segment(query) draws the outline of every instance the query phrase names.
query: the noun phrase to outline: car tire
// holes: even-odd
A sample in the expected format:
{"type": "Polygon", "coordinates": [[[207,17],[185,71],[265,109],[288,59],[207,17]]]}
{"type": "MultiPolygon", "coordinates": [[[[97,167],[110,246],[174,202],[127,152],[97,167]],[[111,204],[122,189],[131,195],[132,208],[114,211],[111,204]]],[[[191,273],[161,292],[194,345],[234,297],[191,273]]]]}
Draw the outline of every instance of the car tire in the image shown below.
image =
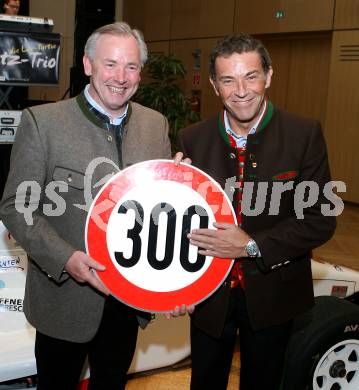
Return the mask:
{"type": "Polygon", "coordinates": [[[331,296],[316,297],[316,303],[313,309],[299,316],[295,319],[292,333],[287,352],[282,390],[359,390],[359,307],[351,302],[331,296]]]}

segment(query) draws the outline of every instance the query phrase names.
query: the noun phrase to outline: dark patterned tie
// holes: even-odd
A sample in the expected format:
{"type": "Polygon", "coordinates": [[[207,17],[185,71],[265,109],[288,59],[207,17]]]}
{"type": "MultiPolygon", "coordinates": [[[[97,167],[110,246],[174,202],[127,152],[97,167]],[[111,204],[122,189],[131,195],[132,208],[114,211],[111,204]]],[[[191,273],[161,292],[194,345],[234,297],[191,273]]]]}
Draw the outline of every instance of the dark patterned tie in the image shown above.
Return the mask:
{"type": "Polygon", "coordinates": [[[126,117],[122,120],[121,124],[117,125],[115,125],[110,123],[110,119],[107,115],[103,114],[100,112],[95,108],[87,101],[86,101],[89,109],[91,113],[97,117],[103,123],[103,127],[114,134],[115,134],[116,145],[117,147],[120,169],[122,169],[122,142],[124,126],[126,122],[126,117]]]}

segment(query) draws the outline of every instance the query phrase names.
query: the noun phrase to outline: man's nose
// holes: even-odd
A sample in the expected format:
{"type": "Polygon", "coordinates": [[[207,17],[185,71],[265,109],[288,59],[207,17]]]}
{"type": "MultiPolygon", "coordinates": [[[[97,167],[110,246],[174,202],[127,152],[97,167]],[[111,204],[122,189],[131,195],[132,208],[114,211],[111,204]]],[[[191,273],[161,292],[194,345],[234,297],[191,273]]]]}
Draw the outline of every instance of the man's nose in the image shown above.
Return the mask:
{"type": "Polygon", "coordinates": [[[115,76],[115,80],[120,83],[125,83],[126,81],[126,73],[125,68],[121,67],[119,67],[116,69],[115,76]]]}
{"type": "Polygon", "coordinates": [[[236,82],[236,86],[235,93],[236,95],[241,97],[246,96],[247,92],[247,84],[245,80],[241,79],[237,79],[236,82]]]}

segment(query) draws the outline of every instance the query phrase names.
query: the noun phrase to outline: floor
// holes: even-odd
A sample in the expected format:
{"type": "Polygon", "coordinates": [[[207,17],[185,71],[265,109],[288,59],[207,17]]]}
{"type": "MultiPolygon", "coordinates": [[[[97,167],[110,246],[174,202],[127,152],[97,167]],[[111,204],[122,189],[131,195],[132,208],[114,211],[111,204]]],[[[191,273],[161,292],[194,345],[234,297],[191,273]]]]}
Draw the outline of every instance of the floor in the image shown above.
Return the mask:
{"type": "MultiPolygon", "coordinates": [[[[338,218],[338,225],[335,234],[331,240],[314,251],[313,258],[324,260],[344,266],[355,269],[359,271],[359,205],[346,204],[343,213],[338,218]]],[[[182,369],[170,370],[164,370],[160,372],[142,374],[134,378],[130,379],[126,388],[128,390],[188,390],[190,381],[190,369],[187,367],[182,369]]],[[[238,347],[234,354],[229,382],[227,390],[238,390],[240,360],[238,347]]]]}

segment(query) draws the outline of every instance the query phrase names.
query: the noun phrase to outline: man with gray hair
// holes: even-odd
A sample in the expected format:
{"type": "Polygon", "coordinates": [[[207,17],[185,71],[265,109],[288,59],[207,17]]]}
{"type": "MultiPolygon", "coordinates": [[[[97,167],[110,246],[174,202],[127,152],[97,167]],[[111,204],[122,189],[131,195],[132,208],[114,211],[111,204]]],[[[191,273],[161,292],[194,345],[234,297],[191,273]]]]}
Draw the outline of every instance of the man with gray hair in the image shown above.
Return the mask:
{"type": "Polygon", "coordinates": [[[89,207],[104,180],[120,169],[145,160],[171,157],[167,120],[162,114],[130,101],[140,83],[140,72],[147,58],[147,48],[140,32],[131,29],[128,24],[121,22],[101,27],[90,36],[86,44],[83,60],[85,74],[90,77],[90,82],[79,96],[65,101],[24,109],[12,153],[9,175],[0,207],[0,217],[13,236],[28,253],[29,259],[24,306],[24,311],[28,320],[36,329],[35,353],[37,365],[39,390],[75,390],[87,355],[91,372],[89,390],[119,390],[125,387],[126,375],[134,353],[139,323],[144,326],[148,320],[147,314],[138,312],[110,296],[93,271],[102,272],[106,268],[87,255],[85,248],[85,226],[89,207]],[[31,217],[20,210],[32,210],[31,217]]]}

